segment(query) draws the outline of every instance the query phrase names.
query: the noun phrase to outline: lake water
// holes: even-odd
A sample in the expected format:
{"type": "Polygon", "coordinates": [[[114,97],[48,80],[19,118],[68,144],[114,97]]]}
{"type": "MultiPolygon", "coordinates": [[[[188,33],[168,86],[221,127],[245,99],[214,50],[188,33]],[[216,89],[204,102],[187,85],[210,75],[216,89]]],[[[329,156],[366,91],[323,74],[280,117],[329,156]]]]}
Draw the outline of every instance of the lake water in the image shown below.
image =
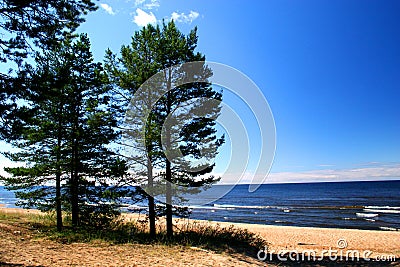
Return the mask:
{"type": "MultiPolygon", "coordinates": [[[[254,193],[249,193],[247,185],[236,185],[229,191],[232,186],[217,185],[206,191],[194,196],[189,196],[188,204],[192,210],[191,218],[208,220],[277,225],[317,227],[392,230],[400,230],[400,181],[380,181],[378,182],[348,182],[326,183],[282,184],[271,184],[261,185],[254,193]],[[212,201],[216,195],[224,195],[216,201],[212,201]]],[[[13,208],[17,200],[12,192],[6,190],[0,186],[0,203],[13,208]]]]}

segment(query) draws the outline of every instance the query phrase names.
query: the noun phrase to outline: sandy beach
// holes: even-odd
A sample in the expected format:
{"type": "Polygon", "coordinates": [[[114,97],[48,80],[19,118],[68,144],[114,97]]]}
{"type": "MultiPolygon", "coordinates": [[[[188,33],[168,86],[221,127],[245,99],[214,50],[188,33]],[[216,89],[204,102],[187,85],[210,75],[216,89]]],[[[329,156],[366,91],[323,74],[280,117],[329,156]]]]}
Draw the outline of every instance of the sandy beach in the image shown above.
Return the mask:
{"type": "MultiPolygon", "coordinates": [[[[282,251],[288,250],[300,252],[307,251],[315,251],[316,255],[320,255],[330,249],[341,251],[345,254],[351,250],[355,250],[359,251],[361,256],[365,252],[368,257],[372,259],[382,256],[393,256],[397,259],[400,259],[400,231],[387,231],[369,230],[347,229],[285,226],[281,226],[224,222],[176,219],[177,226],[189,223],[197,222],[200,224],[210,224],[215,225],[219,224],[222,227],[228,227],[232,225],[236,227],[243,228],[258,234],[264,238],[269,244],[268,250],[275,253],[282,251]]],[[[124,214],[131,219],[138,219],[137,214],[124,214]]]]}
{"type": "MultiPolygon", "coordinates": [[[[0,222],[0,263],[24,264],[23,266],[150,266],[171,266],[171,263],[175,266],[266,266],[261,262],[256,260],[256,255],[252,258],[239,255],[220,254],[202,249],[184,247],[180,248],[174,247],[166,247],[132,244],[112,246],[104,243],[92,244],[81,243],[63,244],[43,239],[38,240],[34,238],[24,229],[18,229],[0,222]]],[[[399,266],[400,250],[400,232],[318,228],[275,226],[192,220],[176,220],[177,227],[182,227],[186,222],[204,224],[218,224],[222,227],[234,226],[247,229],[260,235],[269,243],[268,252],[278,253],[289,250],[299,253],[306,251],[315,251],[316,255],[320,255],[325,250],[333,250],[342,251],[344,256],[347,250],[356,250],[360,252],[369,251],[368,255],[372,260],[384,257],[392,259],[396,257],[397,261],[389,266],[399,266]]],[[[40,213],[40,211],[4,208],[0,208],[0,213],[40,213]]],[[[127,220],[138,220],[138,214],[125,214],[127,220]]]]}
{"type": "MultiPolygon", "coordinates": [[[[269,250],[273,250],[277,251],[284,250],[294,250],[299,251],[310,250],[314,250],[319,254],[324,250],[342,250],[345,252],[349,250],[357,250],[361,252],[370,251],[370,257],[373,258],[377,256],[388,255],[393,255],[400,259],[400,231],[378,231],[366,230],[344,229],[315,228],[305,227],[281,226],[277,226],[241,224],[236,223],[234,226],[246,228],[253,232],[258,233],[266,239],[269,243],[269,250]]],[[[228,225],[231,223],[220,223],[223,225],[228,225]]]]}

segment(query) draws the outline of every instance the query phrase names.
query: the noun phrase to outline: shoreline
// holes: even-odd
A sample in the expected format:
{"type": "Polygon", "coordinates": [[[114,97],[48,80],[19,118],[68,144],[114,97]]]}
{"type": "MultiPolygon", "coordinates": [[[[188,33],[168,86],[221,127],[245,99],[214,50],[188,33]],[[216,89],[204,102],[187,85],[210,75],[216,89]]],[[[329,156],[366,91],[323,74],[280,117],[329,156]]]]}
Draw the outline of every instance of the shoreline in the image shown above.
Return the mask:
{"type": "MultiPolygon", "coordinates": [[[[285,251],[294,251],[301,254],[305,251],[312,251],[315,255],[319,256],[330,251],[336,251],[345,255],[349,252],[354,251],[358,251],[362,256],[366,251],[368,258],[373,259],[384,256],[390,256],[400,260],[400,231],[368,230],[353,229],[288,226],[267,225],[240,223],[224,222],[174,218],[174,223],[177,227],[185,225],[189,223],[194,223],[224,227],[235,226],[233,227],[244,229],[257,234],[264,238],[268,243],[268,251],[274,254],[282,253],[285,251]]],[[[32,209],[10,208],[0,206],[0,212],[9,213],[19,213],[24,214],[28,213],[35,214],[41,214],[39,210],[32,209]]],[[[142,214],[132,213],[122,213],[126,220],[138,220],[146,217],[142,214]]],[[[159,218],[158,223],[162,228],[164,224],[163,218],[159,218]]]]}
{"type": "MultiPolygon", "coordinates": [[[[268,243],[268,251],[275,254],[291,251],[302,253],[306,251],[313,251],[318,257],[331,251],[336,251],[345,255],[354,251],[358,251],[361,259],[366,252],[368,258],[373,259],[390,256],[400,260],[400,231],[369,230],[357,229],[331,228],[268,225],[241,223],[211,221],[191,219],[179,219],[175,218],[174,222],[176,226],[188,224],[188,222],[225,227],[229,227],[233,225],[235,227],[244,229],[257,234],[264,238],[268,243]]],[[[136,214],[124,213],[124,217],[135,220],[141,218],[136,214]]],[[[162,218],[158,220],[161,226],[164,222],[162,218]]]]}
{"type": "MultiPolygon", "coordinates": [[[[285,228],[292,229],[290,228],[305,229],[320,229],[335,230],[364,231],[383,232],[394,233],[399,232],[400,234],[400,229],[393,230],[379,229],[372,229],[350,228],[326,227],[303,226],[289,225],[260,224],[258,223],[247,223],[226,221],[210,220],[197,219],[191,218],[185,219],[183,218],[173,217],[173,219],[195,221],[207,223],[207,222],[211,222],[214,224],[219,224],[223,225],[228,224],[228,225],[247,226],[254,226],[255,228],[262,227],[267,227],[271,228],[275,227],[280,228],[285,228]]],[[[41,213],[38,209],[28,209],[17,207],[6,207],[5,204],[0,204],[0,210],[14,212],[19,212],[23,211],[24,212],[41,213]]],[[[129,218],[133,218],[138,219],[138,217],[145,217],[144,213],[130,212],[121,212],[121,215],[125,216],[129,218]]]]}
{"type": "MultiPolygon", "coordinates": [[[[226,224],[231,225],[254,226],[255,228],[262,227],[270,227],[285,228],[292,229],[290,228],[305,229],[325,229],[329,230],[329,229],[333,230],[366,231],[381,232],[396,233],[400,233],[400,229],[398,229],[387,227],[387,229],[373,229],[351,228],[325,227],[304,226],[290,225],[278,225],[270,224],[250,223],[234,222],[228,221],[208,220],[191,218],[187,219],[175,217],[173,219],[194,221],[203,222],[208,223],[206,222],[211,222],[215,224],[219,224],[224,225],[226,224]]],[[[0,204],[0,210],[6,210],[18,212],[23,211],[30,212],[41,213],[38,209],[28,209],[17,207],[6,207],[5,204],[0,204]]],[[[141,217],[145,217],[144,213],[132,212],[121,212],[121,215],[134,218],[141,217]]]]}

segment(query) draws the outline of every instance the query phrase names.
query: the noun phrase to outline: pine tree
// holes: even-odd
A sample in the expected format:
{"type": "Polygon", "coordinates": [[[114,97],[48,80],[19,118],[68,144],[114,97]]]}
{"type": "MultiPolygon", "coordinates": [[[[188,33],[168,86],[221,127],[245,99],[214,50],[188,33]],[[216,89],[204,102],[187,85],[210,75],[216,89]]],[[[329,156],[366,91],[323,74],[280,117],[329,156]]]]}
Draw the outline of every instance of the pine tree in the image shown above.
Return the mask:
{"type": "Polygon", "coordinates": [[[56,0],[52,1],[40,0],[0,0],[0,63],[4,63],[3,68],[10,70],[0,73],[0,138],[6,140],[19,138],[17,125],[14,120],[18,112],[17,100],[23,98],[26,91],[25,85],[27,76],[22,73],[24,68],[23,65],[24,59],[30,55],[33,55],[35,50],[42,49],[50,49],[55,46],[66,36],[72,35],[75,29],[84,21],[84,17],[88,12],[96,10],[98,8],[92,0],[56,0]],[[19,72],[18,76],[15,72],[19,72]]]}
{"type": "MultiPolygon", "coordinates": [[[[116,86],[114,95],[119,96],[115,100],[119,103],[120,109],[120,119],[124,117],[127,110],[133,113],[133,109],[128,108],[131,99],[138,89],[146,80],[157,72],[159,68],[159,63],[154,60],[156,51],[157,39],[159,35],[159,28],[149,25],[140,31],[136,32],[132,38],[130,46],[122,46],[121,51],[121,58],[117,58],[109,49],[107,52],[105,65],[109,76],[116,86]]],[[[140,180],[146,180],[147,186],[147,192],[152,191],[154,177],[153,172],[153,168],[156,164],[155,137],[159,128],[155,123],[154,118],[149,117],[147,121],[142,121],[143,117],[139,115],[147,112],[152,109],[149,99],[152,95],[146,95],[141,98],[141,104],[135,106],[135,116],[130,116],[131,121],[127,122],[130,125],[148,125],[145,129],[142,127],[130,128],[129,134],[124,136],[124,142],[128,144],[135,152],[129,155],[130,166],[134,169],[140,178],[128,182],[136,184],[140,180]],[[143,130],[147,131],[145,135],[141,134],[143,130]],[[142,136],[147,140],[141,140],[142,136]],[[145,144],[144,148],[141,144],[145,144]]],[[[153,195],[146,194],[149,208],[149,222],[150,236],[155,238],[156,232],[156,216],[155,201],[153,195]]]]}
{"type": "MultiPolygon", "coordinates": [[[[130,146],[135,142],[145,144],[146,149],[137,155],[139,161],[141,156],[148,159],[144,164],[148,170],[152,168],[161,169],[156,176],[166,179],[165,201],[166,203],[167,233],[170,237],[173,232],[172,218],[174,209],[173,204],[173,184],[179,184],[186,187],[198,187],[213,183],[219,180],[212,176],[205,177],[206,174],[212,171],[214,165],[205,162],[200,166],[191,166],[195,159],[205,156],[210,159],[215,157],[218,148],[223,142],[223,137],[217,138],[214,126],[220,111],[219,102],[222,98],[222,94],[213,90],[209,82],[198,82],[174,88],[181,78],[190,74],[185,70],[175,66],[192,61],[204,61],[205,57],[199,53],[194,52],[197,46],[197,29],[192,30],[186,37],[176,28],[175,23],[171,21],[161,27],[148,25],[134,35],[131,46],[123,46],[121,50],[121,59],[116,59],[114,55],[109,54],[109,65],[112,70],[112,76],[117,80],[117,85],[125,89],[126,99],[135,96],[134,103],[129,106],[126,115],[126,123],[131,125],[132,129],[125,132],[133,138],[126,145],[130,146]],[[172,125],[166,126],[163,132],[162,127],[170,114],[183,106],[187,108],[177,116],[172,117],[184,127],[175,131],[172,125]],[[195,116],[196,109],[205,109],[201,98],[214,99],[214,105],[208,108],[209,114],[204,114],[203,119],[195,116]],[[135,95],[142,83],[151,77],[153,81],[153,88],[144,92],[141,96],[135,95]],[[171,153],[178,148],[183,152],[184,156],[171,163],[171,153]],[[157,103],[151,103],[153,98],[160,99],[157,103]],[[154,74],[162,72],[158,77],[152,77],[154,74]],[[206,150],[207,145],[208,149],[207,155],[202,155],[206,150]],[[147,113],[148,117],[142,116],[147,113]]],[[[191,73],[187,79],[199,76],[205,81],[212,76],[212,72],[204,65],[198,73],[191,73]]],[[[152,187],[154,178],[152,173],[148,172],[148,182],[147,187],[152,187]]],[[[175,207],[175,211],[180,211],[179,207],[175,207]]],[[[150,225],[152,225],[152,216],[150,216],[150,225]]],[[[147,193],[152,190],[147,188],[147,193]]],[[[151,202],[149,202],[151,212],[151,202]]]]}
{"type": "Polygon", "coordinates": [[[119,136],[115,129],[117,122],[113,115],[113,108],[110,101],[111,97],[104,72],[100,63],[94,63],[90,48],[90,43],[86,35],[81,35],[78,40],[66,39],[60,47],[53,51],[47,51],[36,57],[36,68],[29,67],[24,73],[30,73],[28,88],[29,92],[23,100],[27,103],[20,110],[21,137],[11,143],[21,151],[5,154],[10,160],[27,163],[25,167],[5,168],[13,177],[2,179],[9,189],[17,190],[16,196],[24,201],[18,204],[28,207],[36,207],[42,210],[56,209],[58,230],[61,228],[61,208],[71,211],[73,225],[78,226],[82,222],[94,221],[89,217],[94,214],[101,215],[104,210],[110,215],[116,214],[119,197],[126,192],[117,188],[117,181],[126,175],[125,162],[119,159],[109,146],[119,136]],[[80,214],[84,214],[81,221],[80,214]]]}
{"type": "Polygon", "coordinates": [[[209,164],[217,153],[218,147],[222,145],[225,137],[216,137],[215,122],[221,109],[219,104],[222,99],[222,93],[215,91],[208,82],[193,82],[176,87],[184,80],[193,81],[199,80],[206,81],[212,76],[212,72],[205,64],[201,67],[197,66],[194,71],[184,65],[182,70],[180,66],[186,62],[205,61],[205,56],[195,52],[197,45],[197,29],[192,30],[188,36],[184,36],[176,27],[173,21],[163,25],[162,36],[160,46],[161,53],[158,59],[164,70],[164,84],[167,92],[154,110],[163,122],[169,117],[175,120],[164,125],[164,131],[162,132],[160,145],[163,146],[165,163],[167,236],[173,236],[173,193],[172,183],[187,187],[199,187],[214,183],[219,180],[213,176],[205,177],[206,174],[211,172],[216,164],[209,164]],[[207,112],[199,117],[195,115],[198,110],[207,112]],[[183,156],[173,157],[178,148],[183,156]],[[196,162],[202,157],[208,160],[205,162],[196,162]],[[209,102],[201,99],[214,99],[215,101],[209,102]],[[179,129],[174,129],[175,124],[179,129]]]}

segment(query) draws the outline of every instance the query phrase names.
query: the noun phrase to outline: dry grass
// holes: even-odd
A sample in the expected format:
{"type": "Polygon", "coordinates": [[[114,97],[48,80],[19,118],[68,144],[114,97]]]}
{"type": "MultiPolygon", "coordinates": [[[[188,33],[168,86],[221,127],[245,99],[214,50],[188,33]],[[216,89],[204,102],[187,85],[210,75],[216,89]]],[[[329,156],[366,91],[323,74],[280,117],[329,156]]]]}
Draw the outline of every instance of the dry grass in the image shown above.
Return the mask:
{"type": "MultiPolygon", "coordinates": [[[[2,209],[0,213],[0,266],[259,266],[259,262],[253,258],[236,252],[220,249],[218,253],[203,248],[206,246],[197,246],[187,240],[188,236],[182,237],[183,245],[178,245],[178,239],[166,241],[161,234],[158,241],[146,244],[139,239],[146,237],[136,225],[129,242],[115,242],[117,237],[127,229],[132,229],[133,223],[129,223],[122,227],[128,227],[101,238],[97,234],[83,231],[75,233],[67,230],[59,235],[49,229],[54,229],[54,216],[36,212],[16,211],[8,210],[6,214],[2,209]]],[[[208,228],[200,228],[205,230],[208,228]]]]}
{"type": "Polygon", "coordinates": [[[61,234],[54,231],[54,215],[32,211],[5,209],[0,209],[0,266],[161,266],[400,266],[400,261],[392,262],[347,262],[339,261],[333,262],[328,259],[316,262],[282,262],[276,259],[276,254],[272,262],[262,263],[254,258],[256,249],[268,239],[270,249],[295,249],[299,251],[313,249],[319,251],[328,247],[334,247],[338,238],[343,238],[348,241],[350,249],[371,249],[374,253],[399,255],[399,232],[369,231],[356,230],[269,226],[240,224],[221,223],[189,220],[175,220],[176,232],[174,239],[167,239],[164,233],[165,226],[160,221],[158,225],[159,236],[153,241],[149,241],[146,222],[136,215],[126,215],[122,218],[123,224],[118,223],[106,231],[82,229],[77,231],[73,231],[67,227],[61,234]],[[249,229],[260,235],[255,235],[249,229]]]}

